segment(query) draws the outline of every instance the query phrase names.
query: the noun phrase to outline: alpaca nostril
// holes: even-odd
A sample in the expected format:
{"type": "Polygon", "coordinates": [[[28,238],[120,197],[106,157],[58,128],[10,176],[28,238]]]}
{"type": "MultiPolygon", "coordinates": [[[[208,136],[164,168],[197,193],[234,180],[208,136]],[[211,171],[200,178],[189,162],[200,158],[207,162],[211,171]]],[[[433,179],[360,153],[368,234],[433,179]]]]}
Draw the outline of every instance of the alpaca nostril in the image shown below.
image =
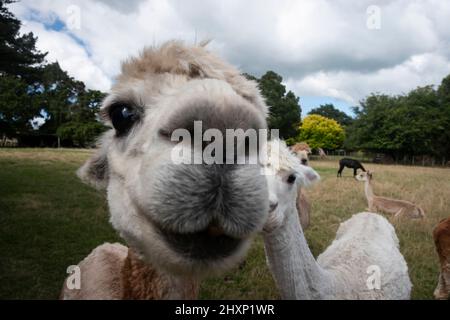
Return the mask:
{"type": "Polygon", "coordinates": [[[306,165],[308,161],[306,159],[302,159],[301,162],[303,165],[306,165]]]}
{"type": "Polygon", "coordinates": [[[211,151],[213,157],[222,158],[225,163],[227,151],[230,159],[238,153],[246,156],[251,155],[256,155],[258,152],[259,140],[258,130],[266,128],[264,119],[257,114],[253,108],[248,106],[244,103],[227,105],[226,108],[219,103],[212,102],[207,99],[203,101],[199,96],[199,100],[194,104],[186,104],[175,111],[162,126],[159,130],[159,135],[165,139],[170,139],[176,130],[183,130],[175,132],[176,140],[183,139],[188,136],[192,146],[200,150],[205,150],[209,145],[214,144],[214,147],[208,148],[208,156],[211,151]],[[222,153],[222,155],[217,155],[217,153],[222,153]]]}
{"type": "Polygon", "coordinates": [[[274,211],[277,207],[278,206],[278,202],[270,202],[269,208],[270,206],[270,211],[274,211]]]}

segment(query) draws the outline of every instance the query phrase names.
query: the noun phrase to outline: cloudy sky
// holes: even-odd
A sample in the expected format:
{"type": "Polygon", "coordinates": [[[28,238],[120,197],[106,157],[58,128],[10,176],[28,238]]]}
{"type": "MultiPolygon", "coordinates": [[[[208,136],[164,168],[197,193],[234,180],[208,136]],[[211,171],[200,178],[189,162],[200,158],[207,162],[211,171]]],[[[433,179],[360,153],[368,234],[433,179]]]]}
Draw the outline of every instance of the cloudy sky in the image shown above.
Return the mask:
{"type": "Polygon", "coordinates": [[[170,39],[181,39],[189,43],[206,39],[214,39],[209,48],[236,65],[243,71],[259,76],[267,70],[273,70],[282,75],[285,84],[299,96],[304,114],[313,107],[330,102],[346,111],[371,92],[401,94],[421,85],[438,84],[450,71],[450,1],[444,0],[415,1],[405,0],[360,0],[356,1],[344,0],[245,0],[210,1],[192,0],[57,0],[23,0],[11,6],[12,11],[24,22],[23,31],[33,31],[38,37],[38,49],[49,52],[46,60],[59,62],[63,69],[92,88],[108,91],[123,59],[138,52],[144,45],[156,45],[170,39]]]}

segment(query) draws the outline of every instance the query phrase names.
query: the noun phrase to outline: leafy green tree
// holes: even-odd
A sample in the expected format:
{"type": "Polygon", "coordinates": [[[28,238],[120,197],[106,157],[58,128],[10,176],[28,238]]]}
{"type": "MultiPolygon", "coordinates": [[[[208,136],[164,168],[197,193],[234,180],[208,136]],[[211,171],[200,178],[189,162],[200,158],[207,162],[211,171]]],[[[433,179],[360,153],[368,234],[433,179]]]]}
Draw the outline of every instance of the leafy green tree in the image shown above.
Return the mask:
{"type": "Polygon", "coordinates": [[[88,147],[92,146],[95,140],[101,133],[105,131],[105,127],[99,122],[89,122],[85,123],[81,122],[72,121],[63,124],[59,127],[57,131],[57,135],[62,139],[63,144],[67,144],[71,146],[80,147],[88,147]]]}
{"type": "Polygon", "coordinates": [[[299,98],[291,91],[286,92],[286,88],[282,83],[282,77],[273,71],[268,71],[259,79],[245,73],[245,76],[249,79],[257,81],[262,94],[265,99],[266,103],[269,107],[268,125],[270,129],[279,129],[280,137],[285,139],[292,138],[298,135],[298,129],[301,119],[301,108],[299,104],[299,98]]]}
{"type": "Polygon", "coordinates": [[[16,2],[12,0],[0,0],[0,74],[16,75],[28,83],[32,83],[38,78],[39,72],[38,66],[43,63],[46,53],[39,52],[36,48],[36,44],[37,38],[31,33],[20,35],[21,22],[8,10],[7,5],[16,2]]]}
{"type": "Polygon", "coordinates": [[[35,117],[39,115],[39,109],[36,99],[39,95],[38,86],[37,82],[40,74],[40,66],[44,60],[46,54],[40,53],[36,48],[36,39],[32,33],[20,35],[21,22],[8,10],[7,6],[15,1],[9,0],[0,0],[0,135],[5,135],[11,137],[17,137],[18,134],[31,131],[33,128],[30,121],[35,117]]]}
{"type": "Polygon", "coordinates": [[[356,118],[353,124],[348,130],[348,138],[346,142],[346,146],[353,149],[357,148],[387,153],[397,159],[410,155],[438,155],[443,152],[439,146],[443,143],[438,143],[446,130],[441,107],[437,93],[431,85],[414,89],[406,95],[398,96],[391,96],[379,94],[373,94],[362,101],[360,107],[355,108],[356,118]]]}
{"type": "Polygon", "coordinates": [[[320,148],[330,150],[336,149],[342,146],[345,136],[344,130],[340,124],[335,120],[324,117],[320,115],[312,114],[304,118],[300,130],[300,134],[298,140],[307,142],[312,149],[320,148]]]}
{"type": "Polygon", "coordinates": [[[323,104],[325,105],[320,105],[320,106],[311,110],[308,114],[308,115],[315,114],[323,116],[327,118],[333,119],[335,120],[340,124],[345,127],[350,125],[351,124],[353,119],[348,115],[344,112],[339,110],[332,104],[323,104]]]}
{"type": "Polygon", "coordinates": [[[43,65],[45,55],[35,49],[37,39],[31,33],[24,35],[19,34],[21,22],[5,7],[15,1],[9,0],[0,0],[0,134],[11,137],[17,137],[30,134],[37,135],[58,136],[71,145],[80,146],[88,146],[105,127],[97,121],[96,115],[105,94],[95,90],[87,90],[83,82],[75,80],[62,70],[57,62],[43,65]],[[44,117],[44,124],[37,128],[31,122],[36,117],[44,117]]]}
{"type": "Polygon", "coordinates": [[[33,98],[33,94],[28,92],[29,86],[23,81],[15,76],[5,75],[0,75],[0,134],[12,137],[16,137],[18,133],[32,130],[32,125],[30,121],[37,113],[38,108],[33,98]]]}
{"type": "Polygon", "coordinates": [[[82,147],[88,146],[98,134],[105,130],[104,126],[98,122],[96,116],[99,110],[100,105],[106,94],[96,90],[87,90],[83,82],[77,81],[71,77],[64,71],[60,67],[58,63],[46,65],[43,71],[43,93],[41,99],[41,107],[47,116],[44,124],[39,130],[44,133],[51,134],[55,134],[63,140],[67,144],[82,147]]]}
{"type": "Polygon", "coordinates": [[[439,121],[439,129],[441,129],[442,134],[436,138],[436,145],[440,150],[441,155],[447,157],[448,160],[450,157],[450,75],[449,75],[443,79],[440,85],[437,90],[438,97],[440,106],[440,114],[437,120],[439,121]]]}

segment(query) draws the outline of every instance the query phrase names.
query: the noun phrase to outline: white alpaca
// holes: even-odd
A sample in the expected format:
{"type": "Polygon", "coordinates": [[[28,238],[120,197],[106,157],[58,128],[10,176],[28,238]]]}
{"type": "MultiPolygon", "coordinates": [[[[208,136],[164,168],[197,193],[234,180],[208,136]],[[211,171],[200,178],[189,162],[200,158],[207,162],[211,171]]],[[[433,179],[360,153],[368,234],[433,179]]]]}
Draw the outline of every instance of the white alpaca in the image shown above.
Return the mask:
{"type": "MultiPolygon", "coordinates": [[[[112,261],[112,270],[123,270],[127,263],[146,264],[146,279],[156,291],[152,294],[119,295],[119,297],[168,299],[193,297],[195,283],[206,275],[228,269],[238,263],[244,256],[254,235],[262,229],[268,213],[267,186],[259,165],[251,164],[226,166],[218,164],[180,164],[173,160],[173,152],[177,143],[172,140],[177,131],[196,135],[196,123],[201,122],[204,129],[212,128],[224,136],[227,129],[257,130],[266,128],[267,109],[255,82],[247,80],[239,71],[209,52],[202,46],[186,46],[178,42],[169,42],[158,48],[146,48],[139,57],[130,59],[122,65],[122,71],[101,108],[101,114],[105,122],[113,126],[102,138],[100,148],[78,172],[82,180],[107,191],[111,223],[135,254],[131,256],[128,250],[124,259],[124,250],[107,246],[98,248],[81,265],[81,274],[90,274],[95,281],[96,270],[86,270],[105,267],[104,261],[112,261]]],[[[64,289],[63,298],[117,298],[109,289],[102,292],[87,290],[90,286],[82,286],[79,292],[64,289]]],[[[207,143],[192,144],[182,136],[183,156],[200,154],[207,143]]],[[[246,155],[250,158],[255,154],[253,148],[246,155]]],[[[237,143],[231,143],[232,150],[237,143]]]]}
{"type": "Polygon", "coordinates": [[[410,299],[411,284],[406,263],[399,249],[399,243],[393,227],[386,219],[379,215],[366,212],[357,214],[340,225],[334,242],[315,260],[309,248],[300,225],[295,203],[297,193],[295,183],[307,186],[318,180],[320,176],[312,169],[298,164],[285,146],[281,144],[279,150],[280,168],[275,168],[269,165],[266,169],[269,173],[267,176],[271,206],[276,208],[270,213],[263,235],[269,266],[283,299],[410,299]],[[273,206],[274,201],[278,204],[273,206]]]}

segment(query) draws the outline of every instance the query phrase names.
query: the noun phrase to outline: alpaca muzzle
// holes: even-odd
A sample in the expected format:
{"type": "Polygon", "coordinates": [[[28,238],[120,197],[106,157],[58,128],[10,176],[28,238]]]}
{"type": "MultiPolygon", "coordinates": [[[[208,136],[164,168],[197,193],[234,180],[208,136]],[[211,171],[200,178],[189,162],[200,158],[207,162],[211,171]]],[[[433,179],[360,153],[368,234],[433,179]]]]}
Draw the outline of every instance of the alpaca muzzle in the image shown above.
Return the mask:
{"type": "Polygon", "coordinates": [[[212,258],[231,254],[238,248],[240,243],[262,229],[269,210],[267,185],[264,176],[260,174],[259,165],[177,165],[169,164],[159,170],[149,192],[148,207],[143,210],[159,229],[161,235],[175,250],[188,253],[194,258],[198,257],[205,258],[205,254],[212,258]]]}

